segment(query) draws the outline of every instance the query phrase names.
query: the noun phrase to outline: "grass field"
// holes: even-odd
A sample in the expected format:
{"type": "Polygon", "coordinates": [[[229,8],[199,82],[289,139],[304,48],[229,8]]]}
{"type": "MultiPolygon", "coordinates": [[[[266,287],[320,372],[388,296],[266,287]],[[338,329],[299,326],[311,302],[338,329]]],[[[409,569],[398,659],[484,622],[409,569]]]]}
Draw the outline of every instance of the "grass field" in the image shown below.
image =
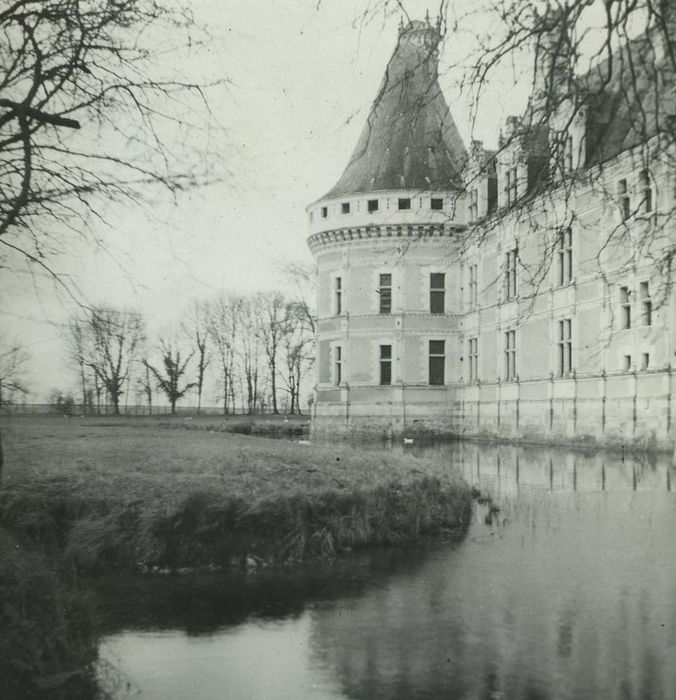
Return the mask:
{"type": "Polygon", "coordinates": [[[378,451],[354,450],[347,446],[309,445],[254,436],[256,432],[285,435],[304,430],[303,420],[266,419],[252,423],[249,419],[111,418],[17,417],[2,422],[5,466],[0,495],[0,673],[3,697],[64,699],[94,696],[96,647],[86,582],[80,576],[134,571],[162,573],[185,569],[239,567],[246,581],[258,567],[328,556],[357,547],[411,543],[426,535],[446,534],[459,539],[466,532],[472,508],[469,488],[432,461],[378,451]]]}
{"type": "Polygon", "coordinates": [[[472,503],[468,488],[429,459],[356,450],[347,446],[310,445],[232,433],[224,421],[212,417],[197,419],[19,417],[4,424],[5,470],[0,491],[0,522],[13,533],[62,552],[69,565],[81,570],[171,568],[229,564],[240,561],[255,565],[331,554],[353,547],[411,542],[421,535],[464,530],[472,503]]]}

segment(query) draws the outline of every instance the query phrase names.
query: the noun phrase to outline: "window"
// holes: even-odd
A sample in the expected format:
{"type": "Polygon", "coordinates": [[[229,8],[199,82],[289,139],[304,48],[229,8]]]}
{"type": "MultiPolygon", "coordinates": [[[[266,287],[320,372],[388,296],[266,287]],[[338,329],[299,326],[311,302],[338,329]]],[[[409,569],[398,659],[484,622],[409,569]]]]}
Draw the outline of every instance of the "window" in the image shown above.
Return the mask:
{"type": "Polygon", "coordinates": [[[478,338],[470,338],[468,342],[468,357],[469,363],[468,362],[469,382],[474,382],[478,381],[478,338]]]}
{"type": "Polygon", "coordinates": [[[650,360],[650,356],[649,353],[643,353],[642,356],[641,370],[645,371],[649,369],[650,360]]]}
{"type": "Polygon", "coordinates": [[[445,313],[445,273],[430,273],[430,313],[442,314],[445,313]]]}
{"type": "Polygon", "coordinates": [[[380,345],[380,385],[390,385],[392,377],[392,345],[380,345]]]}
{"type": "Polygon", "coordinates": [[[470,222],[475,222],[478,218],[478,189],[475,188],[470,191],[469,218],[470,222]]]}
{"type": "Polygon", "coordinates": [[[563,377],[569,375],[572,370],[572,332],[570,319],[565,319],[558,322],[559,329],[558,338],[558,376],[563,377]]]}
{"type": "Polygon", "coordinates": [[[379,207],[379,200],[375,199],[371,200],[368,200],[367,205],[367,209],[369,213],[372,213],[378,211],[379,207]]]}
{"type": "Polygon", "coordinates": [[[565,173],[568,174],[572,173],[573,169],[573,138],[570,134],[565,138],[564,155],[564,163],[565,173]]]}
{"type": "Polygon", "coordinates": [[[441,340],[431,340],[429,343],[429,385],[445,385],[445,341],[441,340]]]}
{"type": "Polygon", "coordinates": [[[321,207],[321,217],[323,218],[327,218],[328,214],[328,209],[325,205],[324,207],[321,207]]]}
{"type": "Polygon", "coordinates": [[[627,329],[631,328],[631,293],[628,288],[628,287],[624,286],[620,288],[620,296],[621,318],[621,329],[627,329]]]}
{"type": "Polygon", "coordinates": [[[570,227],[558,233],[558,284],[562,286],[572,281],[572,231],[570,227]]]}
{"type": "Polygon", "coordinates": [[[389,274],[380,274],[379,279],[379,287],[378,291],[379,295],[379,313],[383,314],[387,314],[391,313],[392,307],[392,275],[388,273],[389,274]]]}
{"type": "Polygon", "coordinates": [[[342,367],[343,363],[342,350],[342,346],[336,345],[334,348],[334,381],[336,386],[339,386],[342,382],[342,367]]]}
{"type": "Polygon", "coordinates": [[[506,195],[506,200],[508,205],[515,204],[517,197],[517,168],[514,167],[507,170],[506,177],[506,185],[505,189],[506,195]]]}
{"type": "Polygon", "coordinates": [[[518,250],[514,249],[507,252],[505,259],[505,299],[508,300],[516,298],[517,288],[517,268],[518,250]]]}
{"type": "Polygon", "coordinates": [[[505,332],[505,372],[507,381],[516,379],[516,341],[515,330],[512,330],[505,332]]]}
{"type": "Polygon", "coordinates": [[[312,224],[313,220],[313,212],[310,212],[309,215],[309,220],[312,224]]]}
{"type": "Polygon", "coordinates": [[[336,277],[335,280],[334,294],[335,304],[335,315],[341,315],[342,311],[342,277],[336,277]]]}
{"type": "Polygon", "coordinates": [[[630,198],[626,179],[620,179],[617,185],[618,201],[620,208],[622,219],[622,221],[626,221],[631,215],[631,209],[630,198]]]}
{"type": "Polygon", "coordinates": [[[624,355],[623,362],[623,368],[626,372],[631,370],[631,355],[624,355]]]}
{"type": "Polygon", "coordinates": [[[407,210],[411,209],[411,202],[410,198],[399,198],[398,201],[398,209],[401,210],[407,210]]]}
{"type": "Polygon", "coordinates": [[[349,214],[350,212],[350,203],[348,202],[343,202],[341,205],[341,210],[342,214],[349,214]]]}
{"type": "Polygon", "coordinates": [[[642,198],[643,210],[647,213],[652,212],[653,208],[653,198],[650,174],[648,170],[646,168],[640,172],[639,177],[640,185],[642,192],[642,198]]]}
{"type": "Polygon", "coordinates": [[[642,310],[642,324],[645,326],[652,326],[652,301],[650,296],[649,281],[640,282],[641,312],[642,310]]]}
{"type": "Polygon", "coordinates": [[[478,268],[477,264],[469,265],[469,303],[471,308],[476,308],[478,305],[478,268]]]}
{"type": "Polygon", "coordinates": [[[443,198],[438,198],[432,197],[431,200],[431,209],[434,210],[443,210],[443,198]]]}

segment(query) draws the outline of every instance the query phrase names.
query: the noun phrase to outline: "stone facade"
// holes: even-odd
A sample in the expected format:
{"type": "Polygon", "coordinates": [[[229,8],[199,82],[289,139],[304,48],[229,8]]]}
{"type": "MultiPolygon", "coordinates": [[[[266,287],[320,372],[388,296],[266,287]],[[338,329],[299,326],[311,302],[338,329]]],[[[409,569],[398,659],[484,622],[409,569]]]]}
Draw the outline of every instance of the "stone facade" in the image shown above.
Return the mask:
{"type": "Polygon", "coordinates": [[[330,193],[308,207],[311,231],[308,241],[318,265],[317,379],[313,426],[318,433],[435,434],[496,439],[563,442],[569,441],[665,449],[673,446],[675,401],[672,363],[676,353],[676,300],[671,278],[674,264],[668,254],[676,236],[676,185],[674,144],[657,131],[638,142],[618,140],[611,158],[605,141],[603,158],[591,141],[593,121],[581,109],[572,116],[564,99],[544,128],[533,128],[537,98],[522,118],[509,118],[498,152],[486,151],[478,141],[464,151],[436,77],[435,27],[417,21],[402,29],[384,84],[388,102],[377,101],[345,174],[330,193]],[[560,135],[565,121],[564,153],[554,156],[552,133],[560,135]],[[409,143],[397,132],[403,122],[409,143]],[[556,176],[561,157],[567,170],[556,176]],[[419,94],[433,96],[418,103],[419,94]]]}

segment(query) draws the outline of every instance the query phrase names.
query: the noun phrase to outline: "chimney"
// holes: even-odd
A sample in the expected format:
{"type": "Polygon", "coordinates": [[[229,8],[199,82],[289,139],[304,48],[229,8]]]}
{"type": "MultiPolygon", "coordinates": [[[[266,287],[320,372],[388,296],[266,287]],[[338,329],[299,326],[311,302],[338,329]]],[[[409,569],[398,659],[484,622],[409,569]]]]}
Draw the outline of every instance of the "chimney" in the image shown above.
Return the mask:
{"type": "Polygon", "coordinates": [[[565,7],[553,8],[548,4],[544,14],[540,15],[536,21],[536,28],[532,106],[534,115],[540,115],[532,121],[545,121],[560,102],[568,95],[570,82],[573,75],[573,61],[574,49],[571,37],[570,17],[565,7]]]}

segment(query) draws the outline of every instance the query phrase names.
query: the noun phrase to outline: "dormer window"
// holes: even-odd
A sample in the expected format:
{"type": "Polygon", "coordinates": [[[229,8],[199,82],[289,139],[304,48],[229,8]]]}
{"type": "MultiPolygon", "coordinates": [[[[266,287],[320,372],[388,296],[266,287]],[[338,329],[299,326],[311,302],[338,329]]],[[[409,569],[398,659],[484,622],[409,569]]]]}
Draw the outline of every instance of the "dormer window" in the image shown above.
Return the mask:
{"type": "Polygon", "coordinates": [[[321,217],[323,218],[327,218],[328,214],[328,207],[324,206],[322,207],[321,208],[321,217]]]}
{"type": "Polygon", "coordinates": [[[348,202],[345,202],[341,203],[341,213],[344,214],[349,214],[350,212],[350,203],[348,202]]]}
{"type": "Polygon", "coordinates": [[[367,208],[369,213],[377,212],[379,208],[379,200],[377,199],[371,199],[373,200],[368,200],[367,204],[367,208]]]}
{"type": "Polygon", "coordinates": [[[431,209],[439,211],[439,210],[443,210],[443,198],[438,198],[432,197],[431,200],[431,209]]]}
{"type": "Polygon", "coordinates": [[[398,201],[398,209],[401,210],[410,210],[411,208],[411,199],[409,198],[399,198],[398,201]]]}

